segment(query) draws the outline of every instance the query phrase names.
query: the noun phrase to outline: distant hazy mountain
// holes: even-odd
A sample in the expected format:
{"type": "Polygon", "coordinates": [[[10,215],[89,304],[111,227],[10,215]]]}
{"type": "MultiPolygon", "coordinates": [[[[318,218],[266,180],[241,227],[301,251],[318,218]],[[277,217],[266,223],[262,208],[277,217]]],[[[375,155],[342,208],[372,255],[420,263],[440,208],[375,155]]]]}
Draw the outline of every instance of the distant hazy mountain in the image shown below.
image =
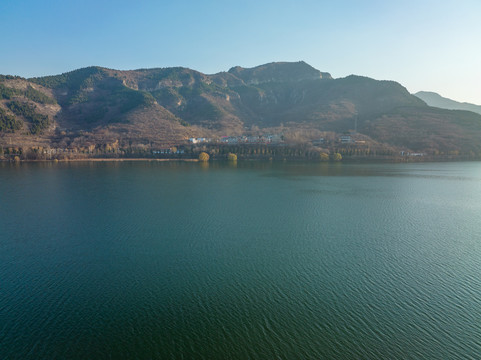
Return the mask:
{"type": "Polygon", "coordinates": [[[455,110],[462,110],[471,111],[476,113],[481,114],[481,105],[477,105],[469,103],[463,102],[463,103],[455,101],[451,99],[443,97],[437,93],[433,92],[420,91],[414,94],[416,96],[426,102],[430,106],[446,109],[455,110]]]}
{"type": "Polygon", "coordinates": [[[302,62],[277,62],[251,68],[233,67],[228,71],[210,75],[179,67],[122,71],[98,67],[83,68],[59,75],[28,79],[12,76],[0,76],[0,145],[61,146],[84,147],[118,140],[121,144],[140,144],[151,145],[178,144],[190,137],[201,136],[213,137],[227,135],[240,135],[251,129],[268,132],[296,131],[301,128],[307,134],[326,131],[342,133],[355,129],[376,142],[400,148],[421,151],[473,151],[477,154],[481,152],[481,116],[470,112],[447,110],[429,106],[398,83],[391,81],[381,81],[354,75],[334,80],[329,73],[320,71],[302,62]]]}

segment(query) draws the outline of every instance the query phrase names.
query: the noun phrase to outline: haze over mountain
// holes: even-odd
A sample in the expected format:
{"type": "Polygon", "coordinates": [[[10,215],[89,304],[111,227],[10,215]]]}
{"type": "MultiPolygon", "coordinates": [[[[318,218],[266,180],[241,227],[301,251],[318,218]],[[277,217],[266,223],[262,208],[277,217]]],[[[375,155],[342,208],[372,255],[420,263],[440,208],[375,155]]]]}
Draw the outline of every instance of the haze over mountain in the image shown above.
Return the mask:
{"type": "Polygon", "coordinates": [[[27,79],[4,75],[0,80],[0,143],[20,146],[40,144],[51,146],[63,141],[62,146],[83,146],[111,141],[159,146],[180,144],[193,136],[217,137],[227,135],[240,135],[248,131],[269,132],[302,131],[306,134],[302,140],[307,142],[322,132],[344,133],[355,130],[373,141],[395,148],[417,151],[468,151],[481,152],[481,115],[470,112],[446,110],[428,106],[424,101],[412,95],[400,84],[392,81],[381,81],[354,75],[338,79],[333,79],[329,73],[320,71],[301,61],[293,63],[277,62],[250,68],[233,67],[229,71],[210,75],[183,67],[146,69],[123,71],[98,67],[89,67],[58,75],[27,79]]]}
{"type": "Polygon", "coordinates": [[[416,96],[426,102],[430,106],[446,109],[457,110],[462,110],[471,111],[476,113],[481,114],[481,105],[477,105],[465,102],[458,102],[448,98],[442,96],[434,92],[421,91],[414,94],[416,96]]]}

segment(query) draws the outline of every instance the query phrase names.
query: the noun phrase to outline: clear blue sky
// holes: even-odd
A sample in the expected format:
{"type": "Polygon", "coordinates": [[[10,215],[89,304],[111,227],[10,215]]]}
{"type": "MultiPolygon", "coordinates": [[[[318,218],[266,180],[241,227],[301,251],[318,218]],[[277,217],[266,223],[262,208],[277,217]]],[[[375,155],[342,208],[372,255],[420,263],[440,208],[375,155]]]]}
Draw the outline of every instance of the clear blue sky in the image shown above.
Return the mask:
{"type": "Polygon", "coordinates": [[[330,72],[335,78],[353,74],[398,81],[412,91],[431,90],[456,100],[481,104],[481,0],[400,0],[396,1],[360,0],[313,1],[309,0],[222,1],[208,0],[147,1],[97,0],[0,0],[1,53],[0,58],[0,73],[20,75],[26,77],[56,74],[91,65],[120,69],[184,66],[206,73],[225,71],[236,65],[250,67],[273,61],[294,61],[303,60],[320,70],[330,72]]]}

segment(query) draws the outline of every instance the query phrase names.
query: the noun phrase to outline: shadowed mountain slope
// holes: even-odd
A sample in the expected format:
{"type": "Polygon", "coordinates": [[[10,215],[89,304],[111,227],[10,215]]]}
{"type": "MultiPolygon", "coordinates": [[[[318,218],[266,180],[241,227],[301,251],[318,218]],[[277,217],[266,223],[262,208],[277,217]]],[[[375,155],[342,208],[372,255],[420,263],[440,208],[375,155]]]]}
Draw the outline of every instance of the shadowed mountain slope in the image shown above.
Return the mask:
{"type": "Polygon", "coordinates": [[[476,113],[481,114],[481,106],[464,102],[463,103],[452,100],[448,98],[443,97],[437,93],[421,91],[414,94],[417,97],[421,99],[425,102],[430,106],[446,109],[455,110],[460,110],[471,111],[476,113]]]}

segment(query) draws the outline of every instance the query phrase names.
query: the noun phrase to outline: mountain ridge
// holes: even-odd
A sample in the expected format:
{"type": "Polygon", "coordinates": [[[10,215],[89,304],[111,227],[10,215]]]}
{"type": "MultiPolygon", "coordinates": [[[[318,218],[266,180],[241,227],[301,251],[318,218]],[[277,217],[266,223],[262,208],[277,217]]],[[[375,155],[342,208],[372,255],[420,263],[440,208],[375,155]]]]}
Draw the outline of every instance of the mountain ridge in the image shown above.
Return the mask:
{"type": "Polygon", "coordinates": [[[444,97],[439,94],[434,92],[424,91],[420,91],[412,95],[414,95],[423,100],[430,106],[446,109],[453,110],[462,110],[469,111],[481,114],[481,105],[478,105],[466,102],[460,102],[444,97]]]}
{"type": "Polygon", "coordinates": [[[0,76],[0,112],[5,124],[0,132],[0,145],[29,145],[82,147],[113,142],[151,148],[186,144],[189,137],[203,137],[216,138],[249,134],[277,133],[305,144],[322,137],[328,132],[333,134],[360,133],[371,144],[383,144],[386,148],[439,153],[458,151],[481,153],[481,116],[470,112],[437,109],[429,106],[397,82],[352,75],[342,78],[334,78],[327,72],[322,72],[303,62],[274,62],[250,68],[232,67],[227,71],[209,75],[183,67],[124,70],[118,70],[95,66],[78,69],[63,74],[26,79],[13,76],[0,76]],[[36,134],[34,121],[47,116],[48,120],[36,134]],[[22,113],[11,103],[15,101],[25,108],[22,113]],[[14,116],[20,123],[11,123],[14,116]]]}

